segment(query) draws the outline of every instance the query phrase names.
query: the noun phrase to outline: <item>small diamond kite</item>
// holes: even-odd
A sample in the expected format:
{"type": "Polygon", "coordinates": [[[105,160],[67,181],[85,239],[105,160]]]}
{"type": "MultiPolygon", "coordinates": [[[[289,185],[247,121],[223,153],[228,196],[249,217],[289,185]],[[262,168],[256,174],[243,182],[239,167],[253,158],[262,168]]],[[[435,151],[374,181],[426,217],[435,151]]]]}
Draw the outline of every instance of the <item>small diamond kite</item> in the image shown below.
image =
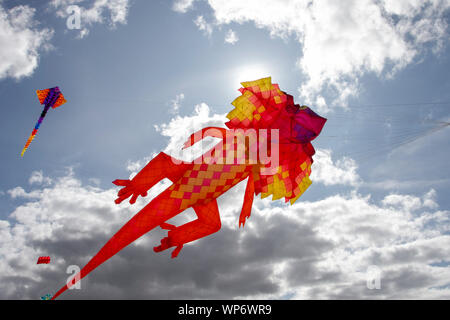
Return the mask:
{"type": "Polygon", "coordinates": [[[37,90],[37,95],[41,104],[45,105],[44,109],[41,115],[23,149],[21,153],[22,157],[35,137],[41,124],[51,106],[54,109],[62,105],[67,102],[64,97],[59,88],[60,87],[55,87],[49,89],[41,90],[37,90]]]}

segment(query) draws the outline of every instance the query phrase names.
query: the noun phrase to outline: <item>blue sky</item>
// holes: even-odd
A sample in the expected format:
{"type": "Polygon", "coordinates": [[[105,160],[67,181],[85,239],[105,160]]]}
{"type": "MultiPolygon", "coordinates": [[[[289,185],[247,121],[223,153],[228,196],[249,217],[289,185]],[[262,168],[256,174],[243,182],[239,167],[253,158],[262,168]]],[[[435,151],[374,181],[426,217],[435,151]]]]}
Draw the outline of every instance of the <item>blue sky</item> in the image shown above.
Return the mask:
{"type": "MultiPolygon", "coordinates": [[[[110,181],[134,175],[154,154],[162,150],[183,157],[178,151],[188,134],[211,123],[221,127],[241,82],[267,76],[297,100],[329,119],[321,135],[314,143],[313,184],[294,206],[257,199],[249,222],[242,231],[237,228],[243,188],[242,183],[219,200],[223,225],[221,232],[187,246],[174,261],[165,253],[156,254],[151,250],[165,234],[157,230],[124,250],[88,277],[82,290],[68,293],[66,298],[294,298],[448,298],[450,232],[448,191],[450,179],[447,161],[449,154],[448,124],[450,117],[450,93],[449,1],[350,1],[338,4],[332,1],[191,1],[96,0],[4,1],[0,1],[0,89],[2,113],[0,124],[1,171],[0,188],[0,275],[1,299],[35,299],[60,287],[67,277],[66,268],[70,265],[83,266],[108,238],[150,199],[144,198],[131,207],[128,203],[113,205],[116,191],[110,181]],[[38,134],[22,159],[19,154],[42,110],[34,91],[59,85],[69,103],[48,113],[38,134]],[[368,290],[366,269],[373,264],[382,271],[382,289],[368,290]],[[67,6],[78,5],[82,28],[70,30],[67,25],[67,6]],[[37,268],[34,261],[38,255],[54,256],[52,265],[37,268]]],[[[175,221],[179,223],[194,218],[191,210],[175,221]]],[[[163,181],[149,197],[155,195],[168,185],[163,181]]]]}

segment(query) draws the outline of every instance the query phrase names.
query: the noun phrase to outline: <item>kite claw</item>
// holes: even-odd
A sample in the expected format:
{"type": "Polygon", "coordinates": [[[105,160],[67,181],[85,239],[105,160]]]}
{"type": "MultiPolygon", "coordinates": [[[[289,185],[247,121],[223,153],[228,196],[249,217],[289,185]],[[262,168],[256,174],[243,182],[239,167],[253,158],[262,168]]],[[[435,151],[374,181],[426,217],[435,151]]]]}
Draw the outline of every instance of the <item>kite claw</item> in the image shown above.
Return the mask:
{"type": "Polygon", "coordinates": [[[142,190],[143,188],[132,181],[128,180],[123,180],[117,179],[112,182],[112,183],[123,188],[118,191],[118,197],[115,201],[116,205],[120,203],[131,196],[131,198],[129,202],[130,204],[134,204],[139,196],[146,197],[148,193],[147,194],[147,190],[142,190]]]}
{"type": "MultiPolygon", "coordinates": [[[[154,252],[160,252],[174,246],[176,246],[176,247],[171,254],[171,258],[176,258],[183,247],[183,244],[181,244],[177,245],[173,243],[171,238],[169,236],[164,238],[163,238],[160,245],[153,248],[154,252]]],[[[164,223],[160,225],[163,229],[172,228],[176,228],[176,227],[170,224],[164,223]]],[[[168,230],[172,230],[174,229],[170,229],[168,230]]]]}
{"type": "Polygon", "coordinates": [[[131,181],[129,180],[128,180],[117,179],[112,182],[112,183],[118,186],[126,186],[130,185],[131,181]]]}
{"type": "Polygon", "coordinates": [[[245,225],[246,220],[249,219],[250,215],[242,215],[244,216],[240,216],[239,221],[239,229],[241,226],[241,224],[243,228],[245,225]]]}
{"type": "Polygon", "coordinates": [[[173,251],[171,255],[172,258],[176,258],[183,247],[183,244],[179,245],[178,245],[173,251]]]}
{"type": "Polygon", "coordinates": [[[154,252],[160,252],[167,249],[172,246],[171,243],[170,238],[168,237],[166,237],[161,240],[161,244],[160,245],[153,248],[154,252]]]}

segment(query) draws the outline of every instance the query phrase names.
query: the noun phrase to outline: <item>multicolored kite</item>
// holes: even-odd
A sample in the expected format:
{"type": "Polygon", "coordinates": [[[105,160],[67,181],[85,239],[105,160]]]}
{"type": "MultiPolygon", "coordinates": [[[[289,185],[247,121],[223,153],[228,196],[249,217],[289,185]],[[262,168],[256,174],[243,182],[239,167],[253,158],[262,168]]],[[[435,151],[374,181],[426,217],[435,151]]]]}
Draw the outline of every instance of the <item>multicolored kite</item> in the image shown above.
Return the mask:
{"type": "Polygon", "coordinates": [[[159,246],[153,247],[156,253],[173,247],[172,258],[178,255],[184,244],[215,233],[222,227],[216,199],[238,183],[248,178],[243,205],[239,220],[239,226],[243,225],[250,216],[254,196],[260,194],[262,198],[272,195],[273,200],[283,198],[293,204],[311,184],[309,177],[315,151],[310,142],[319,135],[326,121],[307,107],[294,104],[293,97],[280,90],[279,85],[271,83],[271,77],[258,80],[242,83],[241,95],[231,103],[236,107],[227,116],[230,121],[226,123],[227,128],[206,128],[192,135],[183,147],[189,147],[207,136],[222,138],[221,142],[193,162],[183,162],[161,152],[153,159],[131,180],[114,180],[114,184],[123,187],[118,193],[117,204],[130,197],[130,203],[133,204],[139,196],[145,197],[149,189],[164,178],[170,179],[174,183],[150,202],[119,230],[71,281],[54,295],[54,299],[101,264],[131,243],[157,226],[168,231],[168,236],[162,239],[159,246]],[[175,226],[166,222],[192,206],[199,218],[180,226],[175,226]]]}
{"type": "Polygon", "coordinates": [[[52,296],[53,295],[47,294],[43,296],[42,295],[41,300],[45,300],[43,301],[47,300],[51,300],[52,296]]]}
{"type": "Polygon", "coordinates": [[[55,87],[49,89],[41,90],[37,90],[37,95],[41,104],[45,105],[44,109],[41,115],[23,149],[21,153],[22,157],[35,137],[41,124],[51,106],[54,109],[62,105],[67,102],[64,97],[59,88],[60,87],[55,87]]]}

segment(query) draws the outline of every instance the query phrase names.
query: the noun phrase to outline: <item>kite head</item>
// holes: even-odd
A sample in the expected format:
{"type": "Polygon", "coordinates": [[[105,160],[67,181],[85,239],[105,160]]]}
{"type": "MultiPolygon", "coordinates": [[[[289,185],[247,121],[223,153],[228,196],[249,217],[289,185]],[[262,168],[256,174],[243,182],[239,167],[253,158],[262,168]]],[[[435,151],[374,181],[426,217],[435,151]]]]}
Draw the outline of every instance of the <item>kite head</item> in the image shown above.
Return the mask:
{"type": "Polygon", "coordinates": [[[56,87],[52,88],[43,90],[37,90],[36,92],[41,105],[49,105],[54,109],[66,103],[67,102],[59,88],[60,87],[56,87]]]}
{"type": "Polygon", "coordinates": [[[318,115],[307,106],[293,105],[288,104],[284,109],[280,111],[279,116],[271,123],[270,128],[275,128],[279,129],[280,143],[284,144],[288,143],[307,144],[319,135],[327,119],[324,118],[318,115]]]}
{"type": "MultiPolygon", "coordinates": [[[[272,78],[268,77],[257,80],[241,83],[243,87],[239,89],[242,94],[231,103],[235,108],[226,116],[230,120],[225,125],[231,129],[274,129],[278,130],[279,153],[277,166],[272,174],[268,175],[260,171],[255,174],[255,194],[261,193],[262,198],[273,195],[273,200],[283,198],[293,204],[311,184],[309,177],[311,171],[312,155],[316,152],[310,142],[319,135],[327,119],[318,115],[308,107],[295,104],[292,96],[280,90],[279,85],[270,83],[272,78]]],[[[265,168],[273,165],[269,164],[265,168]]]]}
{"type": "Polygon", "coordinates": [[[227,116],[230,121],[226,123],[227,127],[231,129],[280,129],[280,143],[308,143],[317,137],[320,133],[326,121],[326,119],[318,115],[308,107],[294,104],[293,96],[281,91],[278,84],[272,84],[270,77],[257,80],[241,83],[243,87],[239,89],[242,95],[235,99],[232,103],[235,107],[227,116]]]}

